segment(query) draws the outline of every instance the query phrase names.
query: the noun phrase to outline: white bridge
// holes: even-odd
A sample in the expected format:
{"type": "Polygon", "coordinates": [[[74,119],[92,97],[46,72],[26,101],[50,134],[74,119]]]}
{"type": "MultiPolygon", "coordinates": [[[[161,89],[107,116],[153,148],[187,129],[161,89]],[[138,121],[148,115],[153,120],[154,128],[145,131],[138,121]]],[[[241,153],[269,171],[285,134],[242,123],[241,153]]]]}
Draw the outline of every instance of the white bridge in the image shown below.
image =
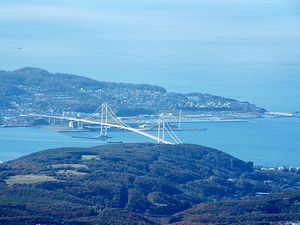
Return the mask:
{"type": "Polygon", "coordinates": [[[109,127],[113,127],[134,132],[141,135],[156,141],[159,143],[170,144],[178,144],[182,143],[182,142],[173,131],[170,125],[164,118],[160,116],[158,121],[147,126],[141,129],[131,127],[123,122],[122,120],[118,118],[108,104],[104,103],[96,111],[89,116],[85,118],[81,118],[62,116],[56,116],[40,114],[29,114],[26,116],[33,117],[46,118],[51,119],[55,119],[80,122],[87,124],[96,124],[100,125],[100,136],[107,136],[107,130],[109,127]],[[155,129],[157,126],[157,136],[144,132],[147,130],[155,129]],[[170,137],[171,141],[166,140],[166,133],[170,137]],[[96,117],[100,119],[100,121],[95,119],[96,117]]]}

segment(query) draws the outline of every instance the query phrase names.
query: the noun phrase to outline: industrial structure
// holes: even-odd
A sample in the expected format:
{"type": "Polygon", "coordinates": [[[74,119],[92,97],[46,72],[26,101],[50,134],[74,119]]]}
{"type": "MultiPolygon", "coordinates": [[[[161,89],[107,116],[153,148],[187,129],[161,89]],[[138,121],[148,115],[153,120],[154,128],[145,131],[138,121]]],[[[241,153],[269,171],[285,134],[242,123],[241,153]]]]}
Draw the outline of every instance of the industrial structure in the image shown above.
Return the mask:
{"type": "Polygon", "coordinates": [[[64,116],[59,116],[39,114],[32,114],[26,115],[30,117],[46,118],[50,120],[52,119],[56,119],[69,121],[69,125],[73,125],[77,121],[78,127],[82,127],[84,123],[85,124],[95,124],[100,125],[100,130],[99,137],[104,139],[108,137],[108,128],[112,127],[130,131],[141,135],[156,141],[157,143],[170,144],[178,144],[183,143],[174,132],[169,124],[162,115],[160,115],[158,121],[157,121],[142,128],[134,128],[130,126],[125,123],[118,117],[107,103],[103,103],[98,109],[87,117],[83,118],[70,117],[64,116]],[[157,136],[146,132],[150,130],[157,129],[157,136]]]}

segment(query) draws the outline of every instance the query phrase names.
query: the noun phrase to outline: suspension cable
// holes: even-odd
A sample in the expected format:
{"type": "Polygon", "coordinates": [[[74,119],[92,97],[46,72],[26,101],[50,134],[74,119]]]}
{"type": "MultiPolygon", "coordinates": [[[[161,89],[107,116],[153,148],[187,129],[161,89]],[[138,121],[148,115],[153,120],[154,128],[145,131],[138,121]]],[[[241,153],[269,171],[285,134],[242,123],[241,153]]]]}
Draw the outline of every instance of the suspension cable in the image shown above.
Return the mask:
{"type": "Polygon", "coordinates": [[[174,136],[176,140],[180,143],[182,143],[182,142],[174,132],[169,124],[165,119],[164,121],[171,132],[174,136]]]}

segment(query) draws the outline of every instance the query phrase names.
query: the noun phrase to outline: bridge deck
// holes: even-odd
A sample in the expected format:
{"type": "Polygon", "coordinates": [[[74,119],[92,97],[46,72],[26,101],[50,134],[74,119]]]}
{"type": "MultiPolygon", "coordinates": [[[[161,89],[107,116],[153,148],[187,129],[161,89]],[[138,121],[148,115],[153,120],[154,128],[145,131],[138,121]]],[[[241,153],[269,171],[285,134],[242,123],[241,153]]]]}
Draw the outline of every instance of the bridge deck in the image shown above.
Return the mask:
{"type": "Polygon", "coordinates": [[[147,137],[160,143],[169,144],[175,144],[171,142],[147,133],[138,129],[127,126],[122,126],[117,124],[113,124],[102,122],[92,120],[88,119],[84,119],[72,117],[54,116],[39,114],[28,114],[28,116],[33,117],[51,118],[56,119],[66,120],[71,121],[75,121],[79,122],[97,124],[111,127],[115,127],[117,128],[131,131],[139,134],[143,136],[147,137]]]}

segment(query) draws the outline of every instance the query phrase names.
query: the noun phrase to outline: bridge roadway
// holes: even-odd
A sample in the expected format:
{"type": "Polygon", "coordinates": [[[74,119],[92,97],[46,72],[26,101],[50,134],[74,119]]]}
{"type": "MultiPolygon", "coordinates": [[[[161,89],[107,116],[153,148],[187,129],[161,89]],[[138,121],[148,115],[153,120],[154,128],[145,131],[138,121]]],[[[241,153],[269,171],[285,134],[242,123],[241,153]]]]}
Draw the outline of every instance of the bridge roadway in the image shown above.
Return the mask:
{"type": "Polygon", "coordinates": [[[147,133],[137,129],[127,126],[122,126],[117,124],[113,124],[102,122],[86,119],[82,119],[73,117],[53,116],[40,114],[28,114],[28,116],[33,117],[38,117],[49,118],[66,120],[73,121],[88,123],[97,124],[111,127],[115,127],[121,129],[128,130],[137,133],[141,135],[149,138],[158,142],[158,143],[171,144],[173,145],[174,143],[167,141],[163,139],[147,133]]]}

